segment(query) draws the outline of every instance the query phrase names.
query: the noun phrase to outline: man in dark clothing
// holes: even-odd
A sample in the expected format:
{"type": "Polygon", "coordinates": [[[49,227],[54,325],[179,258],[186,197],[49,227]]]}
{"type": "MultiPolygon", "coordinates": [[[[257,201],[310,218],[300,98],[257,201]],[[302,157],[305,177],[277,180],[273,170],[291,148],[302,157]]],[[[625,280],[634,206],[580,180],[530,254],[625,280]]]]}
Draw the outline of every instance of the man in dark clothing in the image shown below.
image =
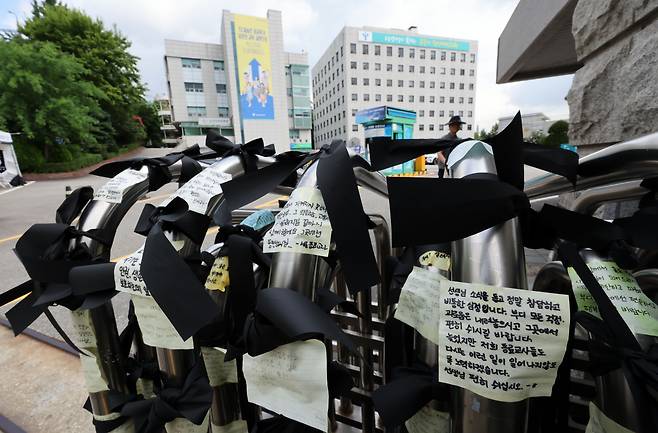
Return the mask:
{"type": "MultiPolygon", "coordinates": [[[[452,116],[447,124],[449,127],[449,133],[440,138],[442,139],[454,141],[459,140],[457,133],[462,129],[462,125],[466,123],[461,120],[460,116],[452,116]]],[[[444,173],[447,169],[447,161],[452,148],[439,151],[437,155],[437,160],[439,167],[438,174],[439,178],[443,178],[444,173]]]]}

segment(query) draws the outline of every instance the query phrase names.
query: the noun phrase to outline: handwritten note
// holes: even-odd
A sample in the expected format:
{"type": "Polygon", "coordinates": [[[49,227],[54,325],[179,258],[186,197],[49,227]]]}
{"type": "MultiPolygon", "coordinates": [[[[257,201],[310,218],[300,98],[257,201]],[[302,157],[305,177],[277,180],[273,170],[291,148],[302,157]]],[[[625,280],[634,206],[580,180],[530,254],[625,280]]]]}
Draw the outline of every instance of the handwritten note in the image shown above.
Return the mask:
{"type": "Polygon", "coordinates": [[[151,296],[149,291],[143,278],[140,270],[144,247],[144,245],[132,254],[117,261],[114,270],[115,289],[122,292],[144,296],[151,296]]]}
{"type": "Polygon", "coordinates": [[[243,370],[247,385],[247,395],[249,401],[292,419],[323,431],[328,430],[328,407],[329,397],[327,383],[327,354],[325,344],[317,340],[310,340],[286,344],[264,354],[254,357],[243,355],[243,370]]]}
{"type": "Polygon", "coordinates": [[[221,385],[224,383],[238,383],[237,370],[237,365],[235,359],[224,363],[224,359],[226,352],[224,349],[213,347],[202,347],[201,349],[204,362],[209,380],[211,386],[216,387],[221,385]]]}
{"type": "Polygon", "coordinates": [[[220,163],[215,163],[199,173],[181,187],[160,205],[165,206],[176,197],[182,198],[188,205],[189,210],[202,214],[206,214],[211,199],[216,196],[222,193],[222,189],[221,184],[230,180],[233,176],[223,172],[224,166],[220,163]]]}
{"type": "Polygon", "coordinates": [[[224,292],[229,285],[228,256],[222,256],[216,258],[213,264],[206,280],[205,286],[207,290],[216,290],[224,292]]]}
{"type": "Polygon", "coordinates": [[[90,311],[88,310],[77,310],[71,312],[73,331],[72,335],[75,343],[80,349],[95,349],[97,346],[97,341],[91,320],[90,311]]]}
{"type": "Polygon", "coordinates": [[[449,413],[438,411],[428,406],[425,406],[405,423],[408,433],[450,433],[450,417],[449,413]]]}
{"type": "Polygon", "coordinates": [[[440,284],[439,371],[439,381],[467,389],[484,397],[500,401],[511,402],[539,396],[550,396],[559,365],[565,353],[569,327],[569,301],[567,295],[545,293],[444,280],[440,284]]]}
{"type": "Polygon", "coordinates": [[[589,421],[587,425],[585,433],[634,433],[634,432],[620,425],[608,417],[591,401],[589,404],[589,421]]]}
{"type": "Polygon", "coordinates": [[[418,260],[421,265],[426,266],[430,266],[438,268],[439,270],[448,271],[450,268],[451,262],[451,258],[449,254],[437,251],[427,251],[420,256],[418,260]]]}
{"type": "Polygon", "coordinates": [[[301,187],[294,190],[284,208],[276,217],[274,225],[267,233],[264,238],[264,253],[285,252],[295,252],[327,257],[329,253],[332,229],[321,193],[317,188],[309,187],[301,187]]]}
{"type": "MultiPolygon", "coordinates": [[[[633,333],[658,336],[658,307],[642,290],[633,276],[628,272],[622,269],[612,261],[593,261],[587,265],[590,270],[633,333]]],[[[578,309],[600,317],[597,304],[573,268],[568,269],[578,309]]]]}
{"type": "Polygon", "coordinates": [[[95,192],[94,199],[112,203],[121,203],[124,193],[129,187],[138,183],[144,181],[148,178],[148,173],[130,169],[126,169],[107,182],[95,192]]]}
{"type": "Polygon", "coordinates": [[[246,421],[242,420],[236,420],[226,425],[222,425],[222,426],[211,423],[211,433],[248,433],[248,426],[246,421]]]}
{"type": "Polygon", "coordinates": [[[172,324],[153,298],[141,296],[132,296],[135,312],[138,322],[143,337],[144,343],[150,346],[171,349],[193,349],[194,345],[192,336],[186,340],[182,340],[180,336],[172,324]]]}
{"type": "Polygon", "coordinates": [[[414,328],[423,336],[434,343],[439,345],[440,281],[446,279],[436,272],[417,267],[414,267],[407,279],[402,289],[396,311],[394,317],[399,320],[414,328]]]}

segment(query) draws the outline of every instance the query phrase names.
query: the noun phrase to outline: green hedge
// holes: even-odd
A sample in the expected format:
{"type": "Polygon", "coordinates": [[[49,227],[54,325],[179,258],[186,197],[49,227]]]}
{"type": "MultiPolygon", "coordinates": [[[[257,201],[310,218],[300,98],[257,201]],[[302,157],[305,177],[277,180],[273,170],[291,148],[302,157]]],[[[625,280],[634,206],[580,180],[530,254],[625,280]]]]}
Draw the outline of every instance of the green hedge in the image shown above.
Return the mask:
{"type": "Polygon", "coordinates": [[[28,145],[15,146],[22,171],[29,173],[54,173],[74,171],[103,161],[131,151],[139,147],[141,143],[133,143],[123,147],[115,152],[107,152],[103,154],[91,153],[69,152],[69,155],[63,155],[74,158],[70,160],[54,162],[45,162],[40,150],[34,146],[28,145]],[[73,157],[73,153],[77,154],[73,157]]]}
{"type": "Polygon", "coordinates": [[[74,171],[103,161],[102,155],[98,154],[85,154],[75,160],[62,162],[48,162],[43,164],[35,169],[34,172],[45,173],[53,173],[74,171]]]}

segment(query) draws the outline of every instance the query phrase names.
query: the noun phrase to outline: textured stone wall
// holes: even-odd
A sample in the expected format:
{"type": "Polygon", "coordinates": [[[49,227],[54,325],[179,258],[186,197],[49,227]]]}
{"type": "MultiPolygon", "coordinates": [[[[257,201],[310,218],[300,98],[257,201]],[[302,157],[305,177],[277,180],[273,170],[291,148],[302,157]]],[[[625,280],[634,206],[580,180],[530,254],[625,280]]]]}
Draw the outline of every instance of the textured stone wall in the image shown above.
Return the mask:
{"type": "Polygon", "coordinates": [[[658,0],[580,0],[574,12],[572,30],[576,44],[576,51],[584,66],[576,72],[572,86],[567,97],[570,110],[570,142],[577,145],[604,144],[626,140],[658,131],[658,0]]]}

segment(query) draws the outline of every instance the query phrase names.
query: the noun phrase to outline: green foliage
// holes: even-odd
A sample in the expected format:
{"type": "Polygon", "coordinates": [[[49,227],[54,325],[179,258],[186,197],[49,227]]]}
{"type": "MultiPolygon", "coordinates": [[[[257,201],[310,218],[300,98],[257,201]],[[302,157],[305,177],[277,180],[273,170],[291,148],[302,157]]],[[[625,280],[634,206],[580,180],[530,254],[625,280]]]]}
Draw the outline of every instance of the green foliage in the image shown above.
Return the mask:
{"type": "Polygon", "coordinates": [[[54,162],[46,163],[38,167],[35,171],[43,173],[52,173],[74,171],[103,161],[103,156],[99,154],[85,154],[77,159],[63,162],[54,162]]]}
{"type": "Polygon", "coordinates": [[[92,84],[80,79],[85,69],[72,57],[61,53],[53,44],[32,42],[28,43],[17,39],[0,43],[0,124],[11,131],[20,131],[17,147],[28,144],[40,150],[45,161],[58,161],[58,158],[69,158],[69,153],[63,151],[51,153],[56,144],[66,147],[77,147],[77,143],[96,144],[96,139],[91,132],[96,124],[96,118],[101,113],[98,102],[105,98],[105,94],[92,84]]]}
{"type": "Polygon", "coordinates": [[[17,158],[22,171],[25,172],[37,172],[45,163],[45,159],[41,150],[35,145],[24,143],[20,140],[17,140],[14,144],[17,158]]]}
{"type": "Polygon", "coordinates": [[[531,135],[529,136],[527,140],[532,143],[539,144],[541,145],[544,144],[547,136],[543,131],[533,131],[531,135]]]}
{"type": "Polygon", "coordinates": [[[569,143],[568,132],[568,122],[563,120],[559,120],[552,124],[548,131],[548,135],[544,143],[549,146],[558,146],[562,144],[569,143]]]}
{"type": "Polygon", "coordinates": [[[489,132],[486,132],[484,128],[478,133],[477,131],[474,137],[474,138],[478,140],[483,140],[491,137],[497,134],[498,133],[499,125],[498,123],[495,123],[492,127],[489,132]]]}
{"type": "MultiPolygon", "coordinates": [[[[93,19],[80,10],[71,8],[53,1],[47,1],[41,4],[33,4],[33,16],[19,27],[19,33],[32,42],[51,42],[63,52],[74,56],[83,67],[82,79],[94,85],[107,96],[100,103],[103,110],[109,117],[113,129],[112,140],[121,143],[133,142],[143,136],[134,126],[132,119],[133,108],[143,101],[144,87],[141,83],[137,65],[137,57],[129,53],[131,43],[115,29],[106,29],[101,21],[93,19]]],[[[104,133],[110,132],[104,127],[104,133]]],[[[108,144],[113,148],[113,143],[108,144]]]]}
{"type": "Polygon", "coordinates": [[[157,147],[162,146],[162,133],[160,129],[160,119],[158,115],[158,108],[156,102],[150,103],[142,103],[136,110],[137,114],[141,119],[143,123],[146,135],[146,139],[150,142],[150,146],[157,147]]]}

